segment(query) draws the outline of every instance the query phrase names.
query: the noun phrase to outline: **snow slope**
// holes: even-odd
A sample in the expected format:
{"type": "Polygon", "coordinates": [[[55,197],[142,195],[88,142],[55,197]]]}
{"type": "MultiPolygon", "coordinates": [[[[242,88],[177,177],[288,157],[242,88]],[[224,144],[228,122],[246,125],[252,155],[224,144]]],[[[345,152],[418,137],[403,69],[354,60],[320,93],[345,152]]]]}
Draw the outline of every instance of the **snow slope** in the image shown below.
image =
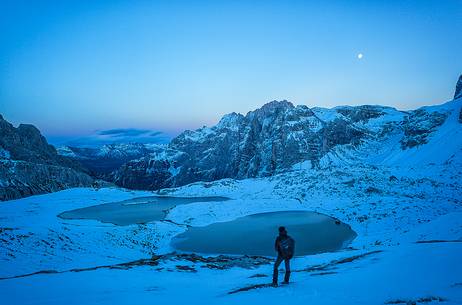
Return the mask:
{"type": "Polygon", "coordinates": [[[230,201],[193,203],[179,206],[169,211],[166,221],[120,227],[89,220],[61,220],[55,215],[74,208],[146,196],[154,193],[111,188],[95,189],[74,189],[7,202],[0,206],[2,248],[0,254],[0,277],[4,278],[47,270],[64,273],[45,273],[18,278],[0,280],[0,291],[9,304],[146,304],[150,303],[171,304],[253,304],[258,303],[279,304],[288,300],[295,304],[383,304],[387,302],[438,299],[445,300],[445,304],[460,304],[462,300],[462,266],[459,262],[462,254],[462,198],[461,173],[459,168],[428,165],[420,168],[378,167],[365,164],[360,167],[335,167],[322,173],[312,170],[297,170],[267,178],[248,179],[239,181],[228,179],[207,183],[201,182],[178,188],[160,191],[164,195],[187,196],[221,195],[231,197],[230,201]],[[200,226],[260,212],[297,209],[316,211],[333,216],[351,225],[359,235],[350,248],[342,251],[295,258],[292,266],[294,283],[287,287],[254,289],[228,294],[236,290],[270,282],[271,264],[245,265],[233,267],[233,263],[226,263],[217,269],[213,264],[173,254],[169,242],[173,236],[185,230],[187,225],[200,226]],[[149,259],[153,254],[158,255],[154,261],[125,265],[139,259],[149,259]],[[415,242],[433,240],[441,242],[421,243],[415,242]],[[90,268],[86,270],[66,271],[76,268],[90,268]]]}

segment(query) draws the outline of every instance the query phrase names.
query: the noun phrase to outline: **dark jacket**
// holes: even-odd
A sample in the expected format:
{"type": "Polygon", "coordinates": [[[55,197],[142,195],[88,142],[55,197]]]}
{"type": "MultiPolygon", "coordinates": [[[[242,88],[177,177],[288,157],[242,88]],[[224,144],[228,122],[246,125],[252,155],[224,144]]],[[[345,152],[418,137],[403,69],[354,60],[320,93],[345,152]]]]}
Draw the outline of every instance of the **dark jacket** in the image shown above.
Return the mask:
{"type": "Polygon", "coordinates": [[[285,234],[279,234],[275,241],[275,249],[278,253],[278,255],[285,259],[290,259],[293,257],[295,248],[295,242],[289,235],[285,234]]]}

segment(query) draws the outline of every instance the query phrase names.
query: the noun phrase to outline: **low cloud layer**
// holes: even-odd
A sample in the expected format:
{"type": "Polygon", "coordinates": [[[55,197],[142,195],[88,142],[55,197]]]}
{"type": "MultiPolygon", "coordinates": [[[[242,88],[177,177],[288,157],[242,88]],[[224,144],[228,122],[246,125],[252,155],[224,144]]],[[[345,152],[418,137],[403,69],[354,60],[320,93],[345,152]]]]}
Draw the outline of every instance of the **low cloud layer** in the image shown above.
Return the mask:
{"type": "Polygon", "coordinates": [[[163,134],[159,131],[154,131],[146,129],[126,128],[120,128],[118,129],[113,129],[97,131],[97,134],[103,136],[108,136],[116,138],[127,137],[157,137],[163,134]]]}

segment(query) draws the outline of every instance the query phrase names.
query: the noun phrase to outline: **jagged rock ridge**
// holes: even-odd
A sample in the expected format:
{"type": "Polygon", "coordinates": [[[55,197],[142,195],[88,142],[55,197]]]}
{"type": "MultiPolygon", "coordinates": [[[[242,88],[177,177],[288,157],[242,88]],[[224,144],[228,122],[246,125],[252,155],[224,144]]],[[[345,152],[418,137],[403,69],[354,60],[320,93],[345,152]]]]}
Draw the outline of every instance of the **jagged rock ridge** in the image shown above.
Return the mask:
{"type": "Polygon", "coordinates": [[[32,125],[25,124],[21,124],[16,128],[8,122],[0,115],[0,200],[6,200],[18,198],[31,195],[55,191],[70,187],[85,186],[90,186],[93,180],[88,174],[84,172],[79,163],[62,156],[58,155],[56,149],[51,145],[49,145],[38,129],[32,125]]]}
{"type": "Polygon", "coordinates": [[[458,99],[458,98],[462,97],[462,75],[460,75],[456,85],[456,87],[454,95],[454,99],[458,99]]]}

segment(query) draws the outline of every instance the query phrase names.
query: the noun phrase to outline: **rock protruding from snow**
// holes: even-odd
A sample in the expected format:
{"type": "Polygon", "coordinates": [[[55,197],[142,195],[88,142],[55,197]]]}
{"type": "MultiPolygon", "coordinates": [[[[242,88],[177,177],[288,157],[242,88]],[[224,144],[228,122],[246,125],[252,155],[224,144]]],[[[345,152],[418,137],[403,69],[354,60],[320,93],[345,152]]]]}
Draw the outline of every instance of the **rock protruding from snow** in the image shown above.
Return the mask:
{"type": "Polygon", "coordinates": [[[461,74],[457,82],[454,96],[454,99],[457,99],[462,97],[462,74],[461,74]]]}
{"type": "Polygon", "coordinates": [[[403,150],[409,148],[410,148],[428,143],[428,138],[430,134],[436,130],[436,129],[444,123],[449,113],[429,112],[423,109],[419,109],[414,111],[407,116],[403,122],[404,136],[401,142],[401,146],[403,150]]]}
{"type": "Polygon", "coordinates": [[[47,142],[40,132],[35,126],[27,124],[21,124],[16,128],[0,116],[0,200],[6,200],[18,198],[30,195],[54,191],[70,187],[83,186],[89,186],[94,180],[87,174],[86,174],[78,163],[65,157],[58,155],[55,148],[47,142]]]}

